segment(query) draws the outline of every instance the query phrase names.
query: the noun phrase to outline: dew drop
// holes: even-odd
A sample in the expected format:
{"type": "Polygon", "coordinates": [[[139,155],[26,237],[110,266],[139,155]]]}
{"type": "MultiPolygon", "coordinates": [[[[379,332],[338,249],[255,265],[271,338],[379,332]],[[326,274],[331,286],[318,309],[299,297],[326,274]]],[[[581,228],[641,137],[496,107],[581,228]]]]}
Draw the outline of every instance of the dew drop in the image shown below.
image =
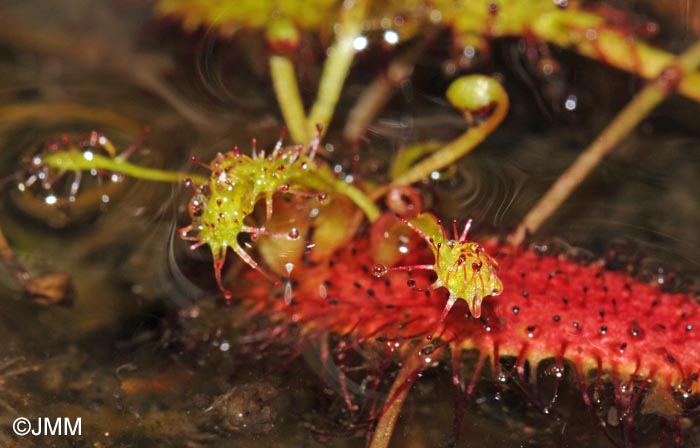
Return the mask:
{"type": "Polygon", "coordinates": [[[388,268],[385,265],[381,264],[375,264],[373,267],[371,272],[373,276],[377,277],[378,278],[383,277],[388,272],[388,268]]]}
{"type": "Polygon", "coordinates": [[[300,233],[298,229],[296,228],[292,228],[288,233],[288,238],[294,240],[299,238],[300,237],[300,233]]]}

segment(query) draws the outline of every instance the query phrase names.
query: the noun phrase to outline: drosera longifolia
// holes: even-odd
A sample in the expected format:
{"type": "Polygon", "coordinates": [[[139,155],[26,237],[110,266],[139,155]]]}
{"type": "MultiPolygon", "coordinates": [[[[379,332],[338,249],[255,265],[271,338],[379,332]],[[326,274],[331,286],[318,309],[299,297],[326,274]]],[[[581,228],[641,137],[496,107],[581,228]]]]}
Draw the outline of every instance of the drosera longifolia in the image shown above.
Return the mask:
{"type": "MultiPolygon", "coordinates": [[[[74,173],[74,179],[70,187],[69,196],[77,196],[82,172],[107,174],[161,182],[182,182],[195,191],[188,208],[193,223],[180,229],[178,233],[183,239],[192,241],[191,250],[207,244],[213,253],[216,282],[227,298],[232,296],[224,286],[221,275],[229,247],[253,269],[265,272],[252,256],[245,251],[236,238],[242,234],[249,234],[253,240],[263,236],[294,240],[301,236],[299,230],[293,227],[283,232],[270,232],[266,227],[274,215],[273,204],[276,195],[322,198],[341,196],[350,200],[372,222],[380,215],[379,209],[365,193],[354,185],[338,178],[331,168],[316,157],[322,132],[319,125],[316,135],[308,146],[300,145],[284,146],[283,141],[287,131],[282,132],[272,151],[260,150],[253,139],[251,156],[244,154],[237,148],[218,154],[209,165],[193,157],[194,162],[210,171],[208,176],[146,167],[130,162],[129,158],[140,144],[135,144],[120,154],[104,135],[94,132],[75,146],[68,137],[62,137],[58,143],[50,145],[32,159],[29,170],[29,178],[19,183],[24,188],[46,184],[42,180],[74,173]],[[256,206],[262,200],[266,206],[265,221],[261,226],[250,223],[256,206]]],[[[267,277],[276,281],[271,274],[265,273],[267,277]]]]}
{"type": "MultiPolygon", "coordinates": [[[[434,256],[434,263],[399,266],[388,268],[380,264],[373,266],[373,274],[379,278],[391,271],[400,271],[429,270],[435,272],[437,279],[431,284],[430,289],[445,288],[449,291],[447,303],[437,325],[442,324],[450,310],[458,300],[465,300],[472,315],[476,318],[481,316],[482,301],[489,296],[497,296],[503,291],[503,285],[498,276],[498,264],[494,258],[489,255],[480,243],[467,240],[472,221],[468,220],[462,233],[458,233],[456,221],[453,221],[453,237],[449,238],[440,221],[431,213],[423,213],[414,218],[403,221],[423,239],[427,242],[434,256]]],[[[415,287],[415,281],[409,280],[409,286],[415,287]]]]}

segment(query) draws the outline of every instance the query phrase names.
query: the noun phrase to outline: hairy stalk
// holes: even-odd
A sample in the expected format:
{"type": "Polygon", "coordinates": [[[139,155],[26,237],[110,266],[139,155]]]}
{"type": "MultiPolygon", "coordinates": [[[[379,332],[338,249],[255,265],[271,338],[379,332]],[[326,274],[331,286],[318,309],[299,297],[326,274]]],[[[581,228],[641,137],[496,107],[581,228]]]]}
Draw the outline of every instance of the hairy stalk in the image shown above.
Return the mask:
{"type": "Polygon", "coordinates": [[[556,181],[534,207],[530,210],[521,223],[509,239],[512,244],[517,245],[522,243],[527,233],[535,233],[545,220],[549,218],[587,176],[614,147],[678,86],[687,72],[697,69],[700,64],[700,42],[690,47],[686,52],[664,70],[655,81],[650,83],[641,90],[602,132],[597,138],[556,181]]]}
{"type": "Polygon", "coordinates": [[[168,171],[144,167],[129,162],[118,157],[113,158],[98,154],[91,154],[90,159],[86,158],[84,154],[76,148],[72,148],[66,151],[61,151],[47,154],[42,157],[42,162],[51,167],[63,171],[79,171],[102,170],[117,173],[136,178],[153,181],[166,182],[180,182],[188,178],[195,183],[202,184],[207,182],[207,178],[198,175],[185,172],[168,171]]]}

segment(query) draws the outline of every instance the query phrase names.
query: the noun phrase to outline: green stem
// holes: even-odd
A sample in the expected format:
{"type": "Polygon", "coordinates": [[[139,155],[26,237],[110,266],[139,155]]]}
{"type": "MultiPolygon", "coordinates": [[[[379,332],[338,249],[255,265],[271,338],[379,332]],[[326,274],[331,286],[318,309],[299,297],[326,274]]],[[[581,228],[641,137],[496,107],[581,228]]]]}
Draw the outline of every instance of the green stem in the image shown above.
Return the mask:
{"type": "Polygon", "coordinates": [[[495,109],[485,121],[469,129],[462,135],[441,149],[400,175],[391,184],[395,186],[411,184],[429,176],[432,172],[446,167],[471,151],[498,127],[507,114],[509,106],[509,100],[505,91],[499,83],[491,78],[480,75],[472,75],[460,78],[454,81],[448,90],[447,97],[453,105],[463,111],[469,120],[472,111],[478,111],[495,104],[495,109]]]}
{"type": "Polygon", "coordinates": [[[533,208],[528,213],[510,238],[511,243],[515,245],[521,244],[527,233],[535,233],[544,221],[566,200],[575,189],[615,146],[673,91],[679,81],[683,79],[685,73],[695,70],[700,66],[700,41],[691,47],[665,69],[656,80],[643,88],[601,133],[598,137],[557,180],[533,208]]]}
{"type": "MultiPolygon", "coordinates": [[[[674,55],[646,44],[635,39],[628,33],[608,27],[605,18],[598,14],[572,9],[564,9],[544,14],[531,23],[532,30],[537,37],[563,48],[571,48],[583,55],[637,75],[648,80],[656,79],[665,68],[674,63],[676,59],[674,55]]],[[[685,96],[700,101],[700,73],[693,69],[681,81],[677,90],[685,96]]]]}
{"type": "Polygon", "coordinates": [[[340,28],[336,41],[329,49],[327,58],[324,65],[318,93],[307,120],[308,132],[312,135],[320,124],[325,132],[331,119],[356,52],[354,45],[355,39],[361,35],[363,22],[366,16],[369,2],[368,0],[346,0],[343,5],[339,24],[340,28]]]}
{"type": "Polygon", "coordinates": [[[82,152],[73,149],[71,150],[52,153],[43,156],[42,162],[55,169],[66,171],[78,171],[103,170],[117,173],[136,178],[153,181],[166,182],[180,182],[185,179],[189,179],[198,184],[206,183],[208,179],[199,175],[183,172],[167,171],[143,167],[139,166],[118,158],[112,158],[97,154],[93,154],[89,161],[82,152]]]}
{"type": "Polygon", "coordinates": [[[346,196],[358,206],[367,217],[370,222],[374,222],[380,216],[381,212],[372,199],[366,194],[354,186],[336,178],[334,173],[326,167],[322,166],[317,166],[313,176],[301,176],[295,180],[304,186],[321,191],[325,190],[346,196]]]}
{"type": "Polygon", "coordinates": [[[347,197],[355,203],[365,214],[370,222],[373,222],[379,218],[381,212],[374,202],[363,192],[357,188],[345,182],[336,180],[336,190],[341,194],[347,197]]]}
{"type": "Polygon", "coordinates": [[[270,73],[272,78],[275,93],[287,127],[293,140],[297,143],[307,143],[310,139],[306,123],[306,117],[297,82],[293,63],[287,57],[279,55],[272,55],[269,60],[270,73]]]}

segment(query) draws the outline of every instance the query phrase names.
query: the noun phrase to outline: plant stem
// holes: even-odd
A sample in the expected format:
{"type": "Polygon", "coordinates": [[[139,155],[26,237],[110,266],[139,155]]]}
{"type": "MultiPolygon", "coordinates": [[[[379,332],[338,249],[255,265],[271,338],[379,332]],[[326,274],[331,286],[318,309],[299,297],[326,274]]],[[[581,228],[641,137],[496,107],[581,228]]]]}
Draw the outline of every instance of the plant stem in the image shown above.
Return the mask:
{"type": "Polygon", "coordinates": [[[286,56],[278,55],[274,55],[269,58],[269,66],[275,92],[279,105],[287,127],[293,140],[297,143],[305,143],[310,140],[303,103],[301,99],[297,82],[293,63],[286,56]]]}
{"type": "Polygon", "coordinates": [[[354,45],[356,38],[360,37],[364,20],[366,16],[369,2],[368,0],[345,0],[342,7],[338,34],[335,42],[328,50],[328,55],[325,62],[317,96],[307,119],[307,125],[309,136],[316,132],[316,126],[320,124],[325,132],[331,119],[356,52],[354,45]]]}
{"type": "Polygon", "coordinates": [[[370,222],[374,221],[380,216],[381,212],[375,203],[373,199],[355,186],[337,178],[333,172],[326,167],[318,165],[314,176],[302,176],[296,179],[297,182],[308,187],[321,191],[327,190],[345,196],[361,209],[370,222]]]}
{"type": "Polygon", "coordinates": [[[498,127],[507,114],[509,106],[509,100],[505,91],[496,80],[483,76],[472,75],[455,80],[446,93],[453,105],[463,111],[469,122],[473,113],[492,105],[496,106],[488,118],[478,125],[471,127],[462,135],[411,168],[399,176],[392,182],[391,186],[408,185],[427,177],[434,171],[442,169],[467,154],[480,143],[498,127]],[[464,89],[453,89],[458,83],[466,85],[464,89]],[[451,96],[451,90],[456,94],[451,96]]]}
{"type": "MultiPolygon", "coordinates": [[[[388,396],[388,401],[383,410],[375,429],[369,448],[388,448],[396,422],[399,416],[404,402],[413,383],[418,375],[426,366],[426,359],[418,353],[410,353],[404,361],[404,364],[394,382],[388,396]]],[[[430,354],[431,358],[436,359],[440,357],[443,351],[442,347],[439,347],[430,354]]],[[[415,350],[415,347],[411,347],[410,350],[415,350]]]]}
{"type": "Polygon", "coordinates": [[[69,171],[89,171],[94,169],[109,171],[136,178],[153,181],[168,182],[180,182],[186,179],[189,179],[198,184],[206,183],[208,179],[199,175],[183,172],[168,171],[149,168],[139,166],[118,158],[112,158],[97,154],[93,154],[90,160],[86,159],[83,153],[77,150],[71,150],[52,153],[45,155],[42,160],[47,165],[60,170],[69,171]]]}
{"type": "MultiPolygon", "coordinates": [[[[652,80],[660,76],[662,71],[676,61],[676,57],[672,54],[650,46],[637,40],[629,33],[609,26],[606,21],[603,10],[596,13],[573,9],[563,9],[545,14],[531,23],[532,30],[537,37],[563,48],[570,48],[583,55],[600,61],[606,64],[635,74],[645,79],[652,80]]],[[[681,94],[695,100],[700,101],[700,74],[694,66],[688,71],[680,82],[677,89],[681,94]]]]}
{"type": "Polygon", "coordinates": [[[342,181],[337,181],[336,186],[336,190],[341,194],[347,197],[355,203],[364,213],[369,221],[373,222],[380,217],[381,212],[372,199],[367,196],[366,194],[355,187],[342,181]]]}
{"type": "Polygon", "coordinates": [[[516,230],[509,239],[512,244],[517,245],[522,243],[527,233],[535,233],[541,225],[570,195],[575,189],[600,162],[635,127],[660,103],[677,87],[687,72],[697,69],[700,64],[700,41],[692,46],[672,64],[667,67],[654,82],[649,83],[640,91],[602,132],[597,138],[556,181],[534,207],[530,210],[516,230]]]}
{"type": "Polygon", "coordinates": [[[370,124],[393,95],[404,80],[412,75],[416,62],[422,53],[427,43],[427,39],[420,39],[407,52],[391,62],[385,73],[379,76],[366,88],[349,113],[343,133],[345,139],[351,142],[357,142],[366,131],[370,124]]]}

